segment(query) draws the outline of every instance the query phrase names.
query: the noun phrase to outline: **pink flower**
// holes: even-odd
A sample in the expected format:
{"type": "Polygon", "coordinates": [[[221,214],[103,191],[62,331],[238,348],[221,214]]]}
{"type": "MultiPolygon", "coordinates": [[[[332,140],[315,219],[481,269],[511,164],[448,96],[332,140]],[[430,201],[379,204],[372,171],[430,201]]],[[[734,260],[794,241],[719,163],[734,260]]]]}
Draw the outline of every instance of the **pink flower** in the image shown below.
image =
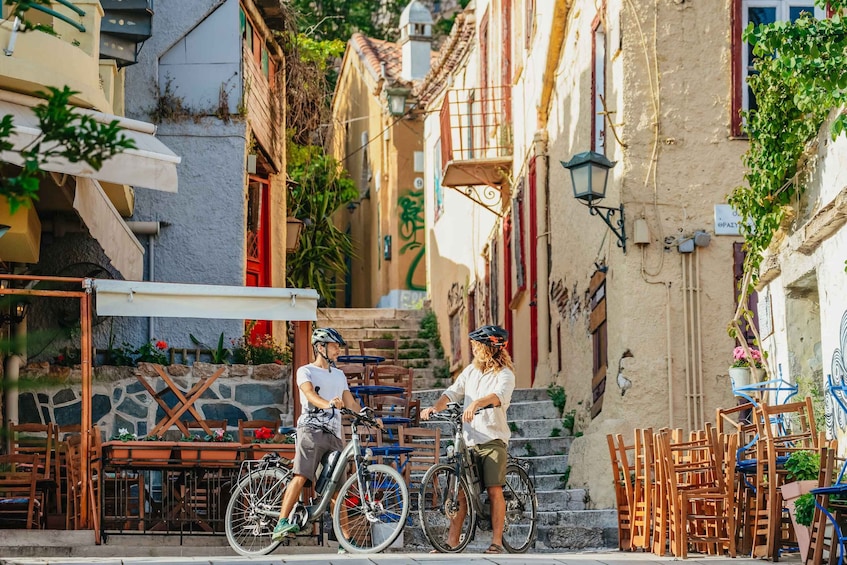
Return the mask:
{"type": "Polygon", "coordinates": [[[749,357],[742,346],[736,346],[733,351],[733,367],[748,367],[750,366],[761,367],[763,358],[762,353],[757,349],[753,348],[749,348],[749,357]]]}

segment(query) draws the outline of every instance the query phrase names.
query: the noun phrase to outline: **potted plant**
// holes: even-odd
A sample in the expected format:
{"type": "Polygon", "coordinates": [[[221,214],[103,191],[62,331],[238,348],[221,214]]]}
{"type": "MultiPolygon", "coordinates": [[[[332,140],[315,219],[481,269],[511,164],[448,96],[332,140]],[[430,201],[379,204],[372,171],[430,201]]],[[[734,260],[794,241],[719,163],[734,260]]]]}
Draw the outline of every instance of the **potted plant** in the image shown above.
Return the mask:
{"type": "Polygon", "coordinates": [[[131,462],[135,464],[163,464],[169,462],[175,443],[160,441],[160,438],[152,436],[140,439],[126,428],[120,428],[116,434],[103,444],[104,452],[107,458],[113,462],[131,462]]]}
{"type": "Polygon", "coordinates": [[[295,444],[291,435],[274,434],[272,429],[265,427],[256,429],[250,446],[248,450],[248,456],[252,459],[260,459],[269,452],[279,452],[281,456],[292,459],[294,455],[295,444]]]}
{"type": "Polygon", "coordinates": [[[737,346],[733,352],[733,362],[729,369],[733,389],[749,385],[760,380],[762,369],[762,354],[758,349],[749,347],[737,346]],[[755,371],[755,380],[753,375],[753,371],[755,371]]]}
{"type": "Polygon", "coordinates": [[[199,461],[204,461],[206,466],[210,463],[223,463],[234,461],[237,457],[240,444],[234,441],[232,435],[224,429],[220,428],[215,430],[210,434],[202,437],[196,434],[189,437],[184,436],[181,441],[195,443],[192,447],[180,446],[180,457],[184,463],[195,463],[199,461]]]}
{"type": "Polygon", "coordinates": [[[787,472],[786,481],[780,488],[784,500],[789,511],[800,551],[801,559],[805,562],[810,543],[810,527],[814,511],[814,498],[810,491],[818,486],[818,481],[820,469],[820,455],[816,452],[808,450],[794,451],[785,462],[784,468],[787,472]]]}

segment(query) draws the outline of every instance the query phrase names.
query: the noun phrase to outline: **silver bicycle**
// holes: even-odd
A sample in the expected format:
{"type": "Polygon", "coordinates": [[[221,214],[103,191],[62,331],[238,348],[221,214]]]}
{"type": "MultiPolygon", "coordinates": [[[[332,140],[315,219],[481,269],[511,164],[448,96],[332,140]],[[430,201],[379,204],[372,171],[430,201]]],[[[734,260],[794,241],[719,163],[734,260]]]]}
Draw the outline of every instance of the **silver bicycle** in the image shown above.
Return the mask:
{"type": "MultiPolygon", "coordinates": [[[[486,493],[481,482],[475,455],[465,444],[462,432],[462,409],[459,404],[451,402],[445,411],[431,414],[430,420],[445,421],[451,424],[453,435],[453,445],[448,446],[446,462],[436,464],[428,469],[423,477],[418,497],[419,516],[424,535],[431,545],[440,552],[462,552],[474,537],[477,527],[491,531],[490,513],[486,493]],[[447,542],[450,526],[460,515],[465,510],[458,545],[450,546],[447,542]]],[[[538,519],[538,507],[535,487],[527,471],[528,463],[516,458],[510,457],[506,467],[506,483],[503,488],[506,505],[506,514],[503,541],[504,548],[511,553],[523,553],[533,546],[537,535],[538,519]]]]}
{"type": "MultiPolygon", "coordinates": [[[[336,503],[332,511],[333,530],[341,547],[352,553],[376,553],[388,548],[402,532],[407,520],[410,506],[407,486],[399,472],[390,466],[372,463],[373,456],[368,449],[362,450],[357,429],[360,425],[376,427],[377,423],[369,407],[357,413],[342,407],[341,413],[352,418],[351,439],[341,452],[332,452],[325,458],[322,472],[315,486],[316,497],[307,504],[298,502],[288,518],[291,523],[297,523],[302,531],[309,525],[321,519],[337,491],[336,503]],[[346,470],[351,461],[355,471],[344,481],[346,470]]],[[[288,460],[272,454],[259,461],[245,461],[226,511],[225,529],[228,542],[237,553],[247,556],[265,555],[275,550],[282,541],[272,541],[271,535],[279,517],[284,490],[294,475],[288,460]]]]}

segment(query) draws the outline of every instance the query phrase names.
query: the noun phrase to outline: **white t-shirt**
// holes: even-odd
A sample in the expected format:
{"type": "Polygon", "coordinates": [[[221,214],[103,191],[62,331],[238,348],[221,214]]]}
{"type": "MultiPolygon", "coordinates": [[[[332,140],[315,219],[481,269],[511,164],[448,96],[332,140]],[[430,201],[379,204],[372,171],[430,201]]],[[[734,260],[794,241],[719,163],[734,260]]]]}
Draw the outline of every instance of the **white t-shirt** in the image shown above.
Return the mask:
{"type": "Polygon", "coordinates": [[[496,371],[491,370],[484,373],[471,364],[462,371],[455,381],[444,393],[452,402],[463,402],[463,409],[467,408],[474,401],[493,393],[497,395],[501,402],[501,406],[479,412],[470,423],[463,423],[463,434],[466,444],[470,446],[481,444],[497,439],[508,443],[511,435],[506,416],[507,411],[515,385],[515,374],[509,369],[504,367],[496,371]]]}
{"type": "Polygon", "coordinates": [[[310,364],[302,366],[297,370],[296,383],[300,396],[301,414],[297,422],[297,426],[319,429],[327,428],[338,437],[342,439],[341,416],[339,409],[323,409],[313,406],[308,400],[305,394],[300,387],[307,382],[311,382],[317,394],[328,402],[337,397],[341,398],[345,390],[349,390],[346,377],[342,371],[336,368],[324,369],[310,364]]]}

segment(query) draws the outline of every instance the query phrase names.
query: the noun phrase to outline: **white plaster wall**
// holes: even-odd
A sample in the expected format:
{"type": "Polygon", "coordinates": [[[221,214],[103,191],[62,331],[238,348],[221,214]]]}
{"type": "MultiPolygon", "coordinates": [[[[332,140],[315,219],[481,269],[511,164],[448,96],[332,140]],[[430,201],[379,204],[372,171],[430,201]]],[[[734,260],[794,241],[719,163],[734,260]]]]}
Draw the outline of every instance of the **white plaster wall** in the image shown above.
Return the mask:
{"type": "MultiPolygon", "coordinates": [[[[178,167],[179,191],[175,194],[137,189],[135,210],[131,220],[162,222],[162,230],[154,242],[154,279],[159,281],[232,285],[243,285],[245,265],[245,167],[246,123],[237,119],[227,124],[215,118],[204,118],[196,122],[191,119],[175,123],[158,124],[157,136],[183,159],[178,167]]],[[[229,5],[219,8],[234,13],[232,25],[238,31],[237,1],[205,0],[157,0],[153,24],[154,34],[139,53],[139,63],[126,69],[126,111],[128,117],[147,120],[156,103],[159,59],[209,15],[225,3],[234,4],[235,13],[229,5]]],[[[243,332],[242,323],[236,320],[210,320],[158,318],[154,320],[154,336],[174,346],[191,346],[189,332],[208,344],[215,344],[222,331],[227,339],[239,337],[243,332]]],[[[149,320],[137,318],[116,319],[115,343],[129,342],[137,346],[147,340],[149,320]]],[[[147,261],[149,256],[145,254],[145,280],[150,277],[147,261]]],[[[140,237],[142,243],[149,254],[147,237],[140,237]]],[[[240,57],[240,46],[236,45],[233,57],[240,57]]]]}

